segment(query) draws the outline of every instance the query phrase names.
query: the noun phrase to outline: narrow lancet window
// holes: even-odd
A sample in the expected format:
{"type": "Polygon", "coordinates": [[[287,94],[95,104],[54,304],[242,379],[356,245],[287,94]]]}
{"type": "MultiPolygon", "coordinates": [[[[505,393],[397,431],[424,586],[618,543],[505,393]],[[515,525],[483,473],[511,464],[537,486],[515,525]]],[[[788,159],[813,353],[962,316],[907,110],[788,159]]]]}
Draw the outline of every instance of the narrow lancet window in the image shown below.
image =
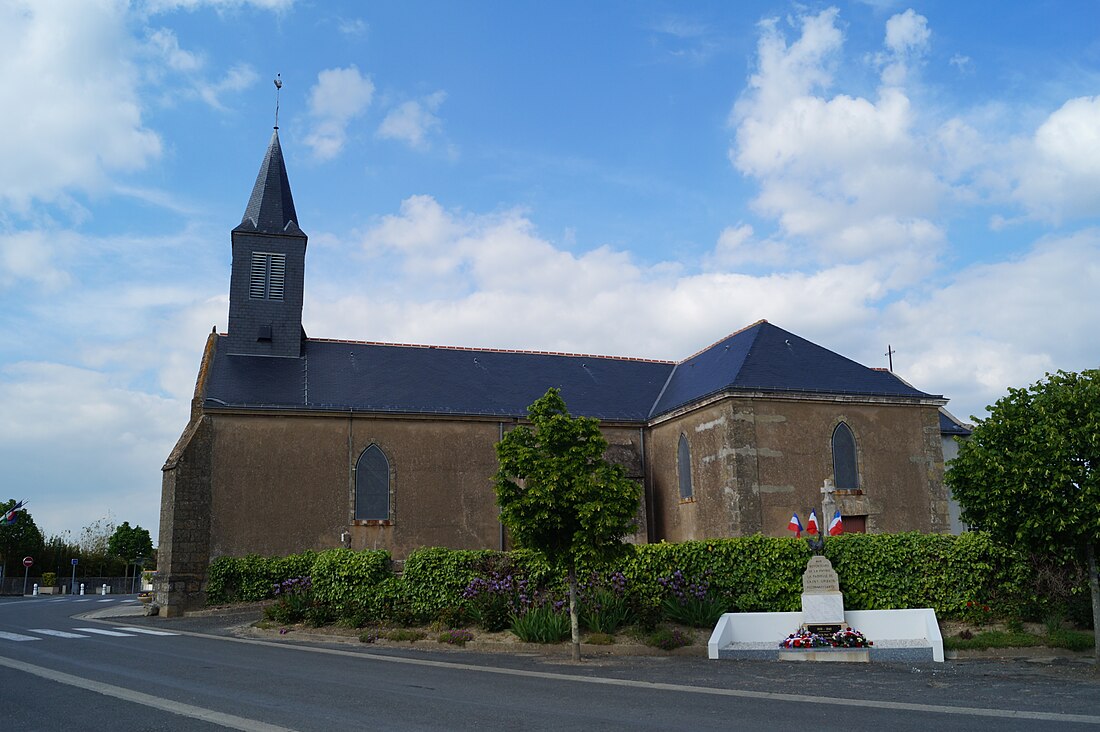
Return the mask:
{"type": "Polygon", "coordinates": [[[691,471],[691,461],[690,450],[686,435],[681,434],[679,440],[677,458],[677,465],[680,499],[685,500],[693,498],[693,491],[691,471]]]}
{"type": "Polygon", "coordinates": [[[856,446],[854,436],[847,424],[841,422],[835,428],[832,437],[832,450],[835,488],[839,490],[855,490],[859,488],[859,482],[856,446]]]}
{"type": "Polygon", "coordinates": [[[356,464],[355,487],[355,520],[390,520],[390,468],[388,459],[378,446],[371,444],[361,455],[356,464]]]}

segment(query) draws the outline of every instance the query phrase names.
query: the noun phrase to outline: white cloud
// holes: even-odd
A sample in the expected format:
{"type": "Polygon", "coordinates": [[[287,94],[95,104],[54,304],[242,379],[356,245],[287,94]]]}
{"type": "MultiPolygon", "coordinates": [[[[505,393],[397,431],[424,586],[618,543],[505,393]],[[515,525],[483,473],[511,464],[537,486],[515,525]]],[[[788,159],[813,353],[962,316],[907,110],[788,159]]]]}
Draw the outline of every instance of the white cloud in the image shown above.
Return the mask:
{"type": "Polygon", "coordinates": [[[361,273],[353,275],[365,295],[349,295],[335,287],[331,297],[310,297],[306,307],[308,332],[315,335],[409,342],[562,350],[679,359],[736,329],[763,317],[808,336],[830,329],[830,323],[867,323],[873,319],[873,305],[884,293],[873,265],[837,266],[813,273],[780,273],[757,277],[721,271],[686,276],[668,262],[642,267],[625,252],[602,247],[578,253],[566,252],[540,236],[521,210],[482,215],[446,210],[429,196],[406,199],[398,215],[386,217],[362,237],[363,249],[373,258],[367,270],[386,272],[364,288],[361,273]]]}
{"type": "Polygon", "coordinates": [[[6,417],[0,423],[0,460],[5,466],[5,483],[24,492],[46,533],[88,524],[89,520],[109,509],[126,511],[126,519],[156,531],[159,514],[159,468],[182,427],[181,417],[186,414],[182,404],[119,386],[105,373],[51,362],[19,362],[0,369],[0,409],[6,417]]]}
{"type": "Polygon", "coordinates": [[[1047,118],[1036,130],[1020,166],[1015,196],[1033,216],[1058,222],[1064,217],[1100,214],[1100,96],[1072,98],[1047,118]]]}
{"type": "Polygon", "coordinates": [[[416,149],[423,149],[427,147],[427,137],[442,125],[437,113],[447,94],[442,91],[437,91],[419,100],[407,101],[390,110],[378,128],[377,134],[380,138],[399,140],[416,149]]]}
{"type": "Polygon", "coordinates": [[[345,35],[352,36],[361,36],[366,34],[369,30],[369,24],[358,18],[353,19],[341,19],[338,23],[337,27],[339,32],[345,35]]]}
{"type": "Polygon", "coordinates": [[[317,84],[311,89],[309,97],[309,108],[313,123],[312,130],[306,135],[306,143],[312,148],[314,156],[320,160],[334,159],[342,150],[347,140],[347,128],[351,121],[365,112],[372,100],[375,88],[370,78],[362,75],[357,67],[353,65],[346,68],[334,68],[319,72],[317,84]]]}
{"type": "Polygon", "coordinates": [[[771,239],[761,240],[755,237],[753,226],[746,224],[740,224],[736,226],[728,226],[720,233],[713,251],[704,258],[704,266],[709,270],[723,270],[755,265],[778,267],[790,260],[790,248],[785,243],[771,239]]]}
{"type": "Polygon", "coordinates": [[[221,110],[224,108],[220,98],[227,93],[232,94],[247,88],[255,83],[259,77],[257,73],[248,64],[236,64],[227,70],[221,79],[215,82],[204,82],[197,86],[195,90],[202,99],[213,108],[221,110]]]}
{"type": "Polygon", "coordinates": [[[161,56],[169,67],[175,71],[182,72],[191,72],[202,68],[205,62],[200,55],[181,49],[179,45],[178,39],[173,31],[167,28],[159,28],[149,32],[149,43],[161,56]]]}
{"type": "Polygon", "coordinates": [[[1096,367],[1092,334],[1100,331],[1100,229],[1088,229],[1071,235],[1041,240],[1020,258],[968,268],[944,285],[931,291],[914,290],[885,312],[882,336],[905,350],[906,376],[919,385],[936,385],[958,399],[960,410],[968,416],[1004,394],[1006,387],[1027,385],[1052,369],[1077,370],[1096,367]]]}
{"type": "Polygon", "coordinates": [[[168,12],[176,10],[194,11],[204,7],[208,7],[220,10],[231,10],[249,6],[260,9],[281,12],[290,9],[296,0],[145,0],[144,5],[151,12],[155,13],[168,12]]]}
{"type": "Polygon", "coordinates": [[[885,45],[888,52],[879,58],[883,64],[882,79],[884,84],[891,86],[899,86],[905,83],[911,66],[919,61],[927,51],[930,45],[931,32],[928,26],[926,18],[909,9],[902,13],[892,16],[886,23],[885,45]]]}
{"type": "Polygon", "coordinates": [[[161,138],[143,125],[141,103],[137,88],[140,77],[131,59],[137,47],[127,30],[126,5],[115,3],[68,2],[43,2],[17,1],[0,4],[0,79],[0,109],[5,110],[5,132],[0,138],[0,198],[23,210],[33,201],[55,201],[71,190],[91,191],[101,187],[111,172],[141,169],[161,153],[161,138]]]}
{"type": "MultiPolygon", "coordinates": [[[[801,36],[789,46],[774,20],[763,25],[758,49],[759,65],[746,94],[736,103],[730,119],[736,124],[735,142],[729,153],[732,162],[743,173],[759,180],[760,192],[752,204],[759,213],[778,220],[783,236],[807,243],[810,253],[823,261],[838,257],[848,262],[871,256],[893,258],[906,265],[917,256],[932,261],[944,237],[931,220],[946,189],[931,166],[925,141],[919,136],[909,98],[899,88],[883,86],[876,100],[840,94],[828,98],[821,94],[832,84],[832,68],[843,43],[835,8],[799,19],[801,36]]],[[[903,15],[887,36],[893,48],[907,52],[921,44],[920,22],[903,15]]]]}
{"type": "Polygon", "coordinates": [[[64,243],[70,238],[68,234],[38,230],[14,232],[7,234],[0,234],[0,290],[13,286],[20,281],[29,281],[49,291],[55,291],[69,284],[72,278],[69,273],[55,266],[57,249],[66,247],[64,243]]]}

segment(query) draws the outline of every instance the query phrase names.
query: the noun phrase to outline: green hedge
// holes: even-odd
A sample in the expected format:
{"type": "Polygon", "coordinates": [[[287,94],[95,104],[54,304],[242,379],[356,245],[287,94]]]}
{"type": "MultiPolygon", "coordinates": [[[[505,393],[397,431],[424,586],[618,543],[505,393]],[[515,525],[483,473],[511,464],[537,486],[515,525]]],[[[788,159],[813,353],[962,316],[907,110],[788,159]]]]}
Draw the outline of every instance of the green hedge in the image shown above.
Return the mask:
{"type": "Polygon", "coordinates": [[[315,600],[325,605],[339,617],[353,617],[359,613],[367,612],[374,606],[376,588],[392,577],[391,558],[388,551],[377,550],[354,551],[347,549],[332,549],[318,555],[312,567],[312,586],[315,600]]]}
{"type": "MultiPolygon", "coordinates": [[[[359,620],[391,620],[410,624],[437,621],[458,625],[467,609],[461,593],[473,578],[494,573],[523,575],[534,585],[561,592],[565,583],[532,553],[519,550],[513,552],[457,550],[432,547],[415,551],[406,559],[402,576],[392,576],[389,552],[339,549],[267,559],[257,556],[215,559],[209,570],[207,596],[209,604],[268,599],[275,584],[291,577],[311,575],[315,600],[334,616],[359,620]]],[[[959,536],[906,533],[898,534],[851,534],[827,539],[826,554],[838,573],[846,607],[851,610],[932,607],[941,618],[967,618],[976,607],[989,606],[997,616],[1036,619],[1073,610],[1072,601],[1081,598],[1080,577],[1072,577],[1061,596],[1042,584],[1051,578],[1040,570],[1041,564],[994,543],[985,533],[966,533],[959,536]]],[[[583,567],[582,578],[590,572],[622,571],[630,599],[641,618],[655,618],[665,592],[657,580],[678,570],[688,577],[708,582],[712,594],[722,599],[728,611],[797,611],[800,607],[801,577],[811,554],[804,540],[758,536],[635,546],[613,567],[583,567]]]]}

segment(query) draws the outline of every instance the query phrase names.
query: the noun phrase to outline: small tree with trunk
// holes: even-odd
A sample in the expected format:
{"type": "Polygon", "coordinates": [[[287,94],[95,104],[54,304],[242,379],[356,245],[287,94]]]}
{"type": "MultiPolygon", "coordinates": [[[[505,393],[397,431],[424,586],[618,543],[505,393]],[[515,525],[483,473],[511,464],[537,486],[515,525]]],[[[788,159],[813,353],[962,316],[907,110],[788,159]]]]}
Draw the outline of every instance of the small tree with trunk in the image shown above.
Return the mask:
{"type": "Polygon", "coordinates": [[[988,418],[979,420],[970,438],[961,444],[958,457],[952,461],[945,478],[963,509],[962,519],[974,528],[984,530],[1003,542],[1026,551],[1061,559],[1082,559],[1087,563],[1096,639],[1095,654],[1100,663],[1100,583],[1097,572],[1097,555],[1100,550],[1100,369],[1077,373],[1057,372],[1026,388],[1013,388],[990,408],[988,418]]]}
{"type": "MultiPolygon", "coordinates": [[[[128,572],[130,564],[137,564],[139,559],[148,559],[152,557],[153,550],[151,538],[149,531],[137,525],[131,527],[128,522],[124,522],[116,528],[107,541],[107,549],[110,554],[125,560],[128,572]]],[[[135,566],[135,581],[137,570],[135,566]]]]}
{"type": "Polygon", "coordinates": [[[571,416],[557,388],[552,388],[528,408],[530,426],[520,425],[508,433],[496,446],[499,468],[494,480],[502,520],[517,545],[535,551],[567,578],[573,661],[581,658],[577,600],[577,567],[580,562],[606,563],[625,551],[624,538],[633,533],[639,501],[640,485],[626,477],[624,469],[603,459],[607,444],[596,419],[571,416]]]}

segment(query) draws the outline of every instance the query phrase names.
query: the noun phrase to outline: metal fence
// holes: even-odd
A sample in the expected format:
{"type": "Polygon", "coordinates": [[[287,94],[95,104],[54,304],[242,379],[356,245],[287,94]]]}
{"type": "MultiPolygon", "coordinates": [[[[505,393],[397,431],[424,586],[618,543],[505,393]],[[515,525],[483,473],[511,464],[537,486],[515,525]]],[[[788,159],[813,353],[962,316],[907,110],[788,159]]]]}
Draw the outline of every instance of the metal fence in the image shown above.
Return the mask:
{"type": "MultiPolygon", "coordinates": [[[[142,589],[140,576],[135,583],[134,577],[78,577],[76,581],[75,592],[79,594],[81,584],[84,585],[86,595],[101,594],[103,585],[107,585],[109,594],[115,595],[122,594],[130,594],[142,589]]],[[[24,588],[24,576],[9,576],[0,580],[0,595],[22,595],[24,588]]],[[[59,578],[57,582],[57,594],[69,594],[72,589],[72,578],[59,578]]],[[[26,579],[26,594],[32,594],[35,583],[40,583],[41,578],[32,576],[26,579]]]]}

